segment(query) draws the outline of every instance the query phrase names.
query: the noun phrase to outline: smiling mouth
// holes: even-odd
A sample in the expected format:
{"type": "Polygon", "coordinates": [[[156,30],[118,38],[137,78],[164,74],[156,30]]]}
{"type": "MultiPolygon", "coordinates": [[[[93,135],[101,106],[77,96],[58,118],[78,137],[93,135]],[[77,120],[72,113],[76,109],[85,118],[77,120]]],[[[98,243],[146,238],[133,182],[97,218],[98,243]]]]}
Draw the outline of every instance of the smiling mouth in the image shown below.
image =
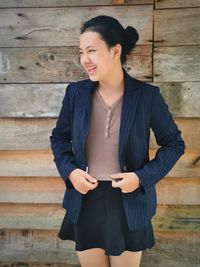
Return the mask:
{"type": "Polygon", "coordinates": [[[94,72],[95,71],[97,67],[95,66],[91,67],[86,67],[86,70],[89,74],[94,72]]]}

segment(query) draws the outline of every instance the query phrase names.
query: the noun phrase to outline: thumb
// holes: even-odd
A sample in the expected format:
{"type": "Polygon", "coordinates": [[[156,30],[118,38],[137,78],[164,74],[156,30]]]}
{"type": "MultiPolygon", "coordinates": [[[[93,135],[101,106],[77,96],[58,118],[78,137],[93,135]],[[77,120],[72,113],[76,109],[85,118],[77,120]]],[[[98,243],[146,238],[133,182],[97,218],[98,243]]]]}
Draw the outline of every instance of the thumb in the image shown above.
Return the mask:
{"type": "MultiPolygon", "coordinates": [[[[111,174],[110,177],[114,179],[114,182],[118,182],[122,180],[123,178],[123,174],[121,173],[114,173],[116,174],[111,174]]],[[[113,182],[113,184],[114,184],[114,183],[113,182]]]]}
{"type": "Polygon", "coordinates": [[[121,187],[122,183],[122,180],[118,181],[114,180],[113,182],[112,180],[112,187],[116,188],[121,187]]]}
{"type": "Polygon", "coordinates": [[[116,173],[109,175],[111,178],[116,179],[120,179],[124,178],[123,175],[123,173],[116,173]]]}

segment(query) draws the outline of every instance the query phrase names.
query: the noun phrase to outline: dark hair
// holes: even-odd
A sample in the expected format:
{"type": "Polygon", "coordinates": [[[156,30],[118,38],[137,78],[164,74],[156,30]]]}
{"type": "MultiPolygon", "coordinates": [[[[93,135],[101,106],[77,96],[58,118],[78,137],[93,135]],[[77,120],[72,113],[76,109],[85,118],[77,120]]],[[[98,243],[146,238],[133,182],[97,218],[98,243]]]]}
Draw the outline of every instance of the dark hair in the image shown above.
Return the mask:
{"type": "Polygon", "coordinates": [[[100,16],[95,17],[83,23],[80,29],[81,34],[87,31],[91,31],[99,33],[104,41],[105,41],[108,47],[112,47],[119,43],[122,47],[121,58],[121,62],[123,65],[126,61],[126,57],[131,51],[135,46],[139,38],[139,35],[136,29],[130,26],[128,26],[125,30],[123,27],[119,22],[118,20],[112,17],[104,15],[100,15],[100,16]]]}

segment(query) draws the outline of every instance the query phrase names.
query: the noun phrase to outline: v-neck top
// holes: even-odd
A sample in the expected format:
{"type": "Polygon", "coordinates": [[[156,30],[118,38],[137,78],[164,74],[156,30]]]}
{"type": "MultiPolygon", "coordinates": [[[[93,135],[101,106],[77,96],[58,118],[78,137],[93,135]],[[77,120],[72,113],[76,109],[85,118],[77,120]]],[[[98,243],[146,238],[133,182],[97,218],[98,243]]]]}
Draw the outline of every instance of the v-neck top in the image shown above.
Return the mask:
{"type": "Polygon", "coordinates": [[[109,175],[117,172],[121,172],[119,164],[118,152],[119,148],[119,138],[120,122],[122,106],[123,99],[123,95],[120,97],[110,106],[107,105],[97,89],[96,89],[93,95],[92,102],[90,123],[90,127],[86,142],[86,156],[88,164],[88,173],[98,180],[113,180],[109,175]]]}

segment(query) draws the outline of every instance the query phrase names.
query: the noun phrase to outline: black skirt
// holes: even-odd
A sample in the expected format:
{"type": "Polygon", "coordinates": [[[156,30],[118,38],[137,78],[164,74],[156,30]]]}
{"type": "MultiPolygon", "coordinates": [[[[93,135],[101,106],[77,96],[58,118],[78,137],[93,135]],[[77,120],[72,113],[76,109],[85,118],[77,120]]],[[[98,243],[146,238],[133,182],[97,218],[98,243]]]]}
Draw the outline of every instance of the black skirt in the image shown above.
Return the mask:
{"type": "Polygon", "coordinates": [[[58,234],[58,237],[63,240],[73,240],[75,243],[75,251],[81,251],[92,248],[101,248],[105,250],[105,254],[115,256],[119,255],[124,251],[139,251],[152,248],[154,245],[154,235],[151,221],[142,229],[133,231],[129,231],[127,222],[125,217],[121,189],[112,187],[111,181],[99,181],[98,186],[93,190],[87,191],[89,192],[83,195],[83,199],[82,206],[77,224],[73,224],[70,220],[66,211],[65,215],[58,234]]]}

